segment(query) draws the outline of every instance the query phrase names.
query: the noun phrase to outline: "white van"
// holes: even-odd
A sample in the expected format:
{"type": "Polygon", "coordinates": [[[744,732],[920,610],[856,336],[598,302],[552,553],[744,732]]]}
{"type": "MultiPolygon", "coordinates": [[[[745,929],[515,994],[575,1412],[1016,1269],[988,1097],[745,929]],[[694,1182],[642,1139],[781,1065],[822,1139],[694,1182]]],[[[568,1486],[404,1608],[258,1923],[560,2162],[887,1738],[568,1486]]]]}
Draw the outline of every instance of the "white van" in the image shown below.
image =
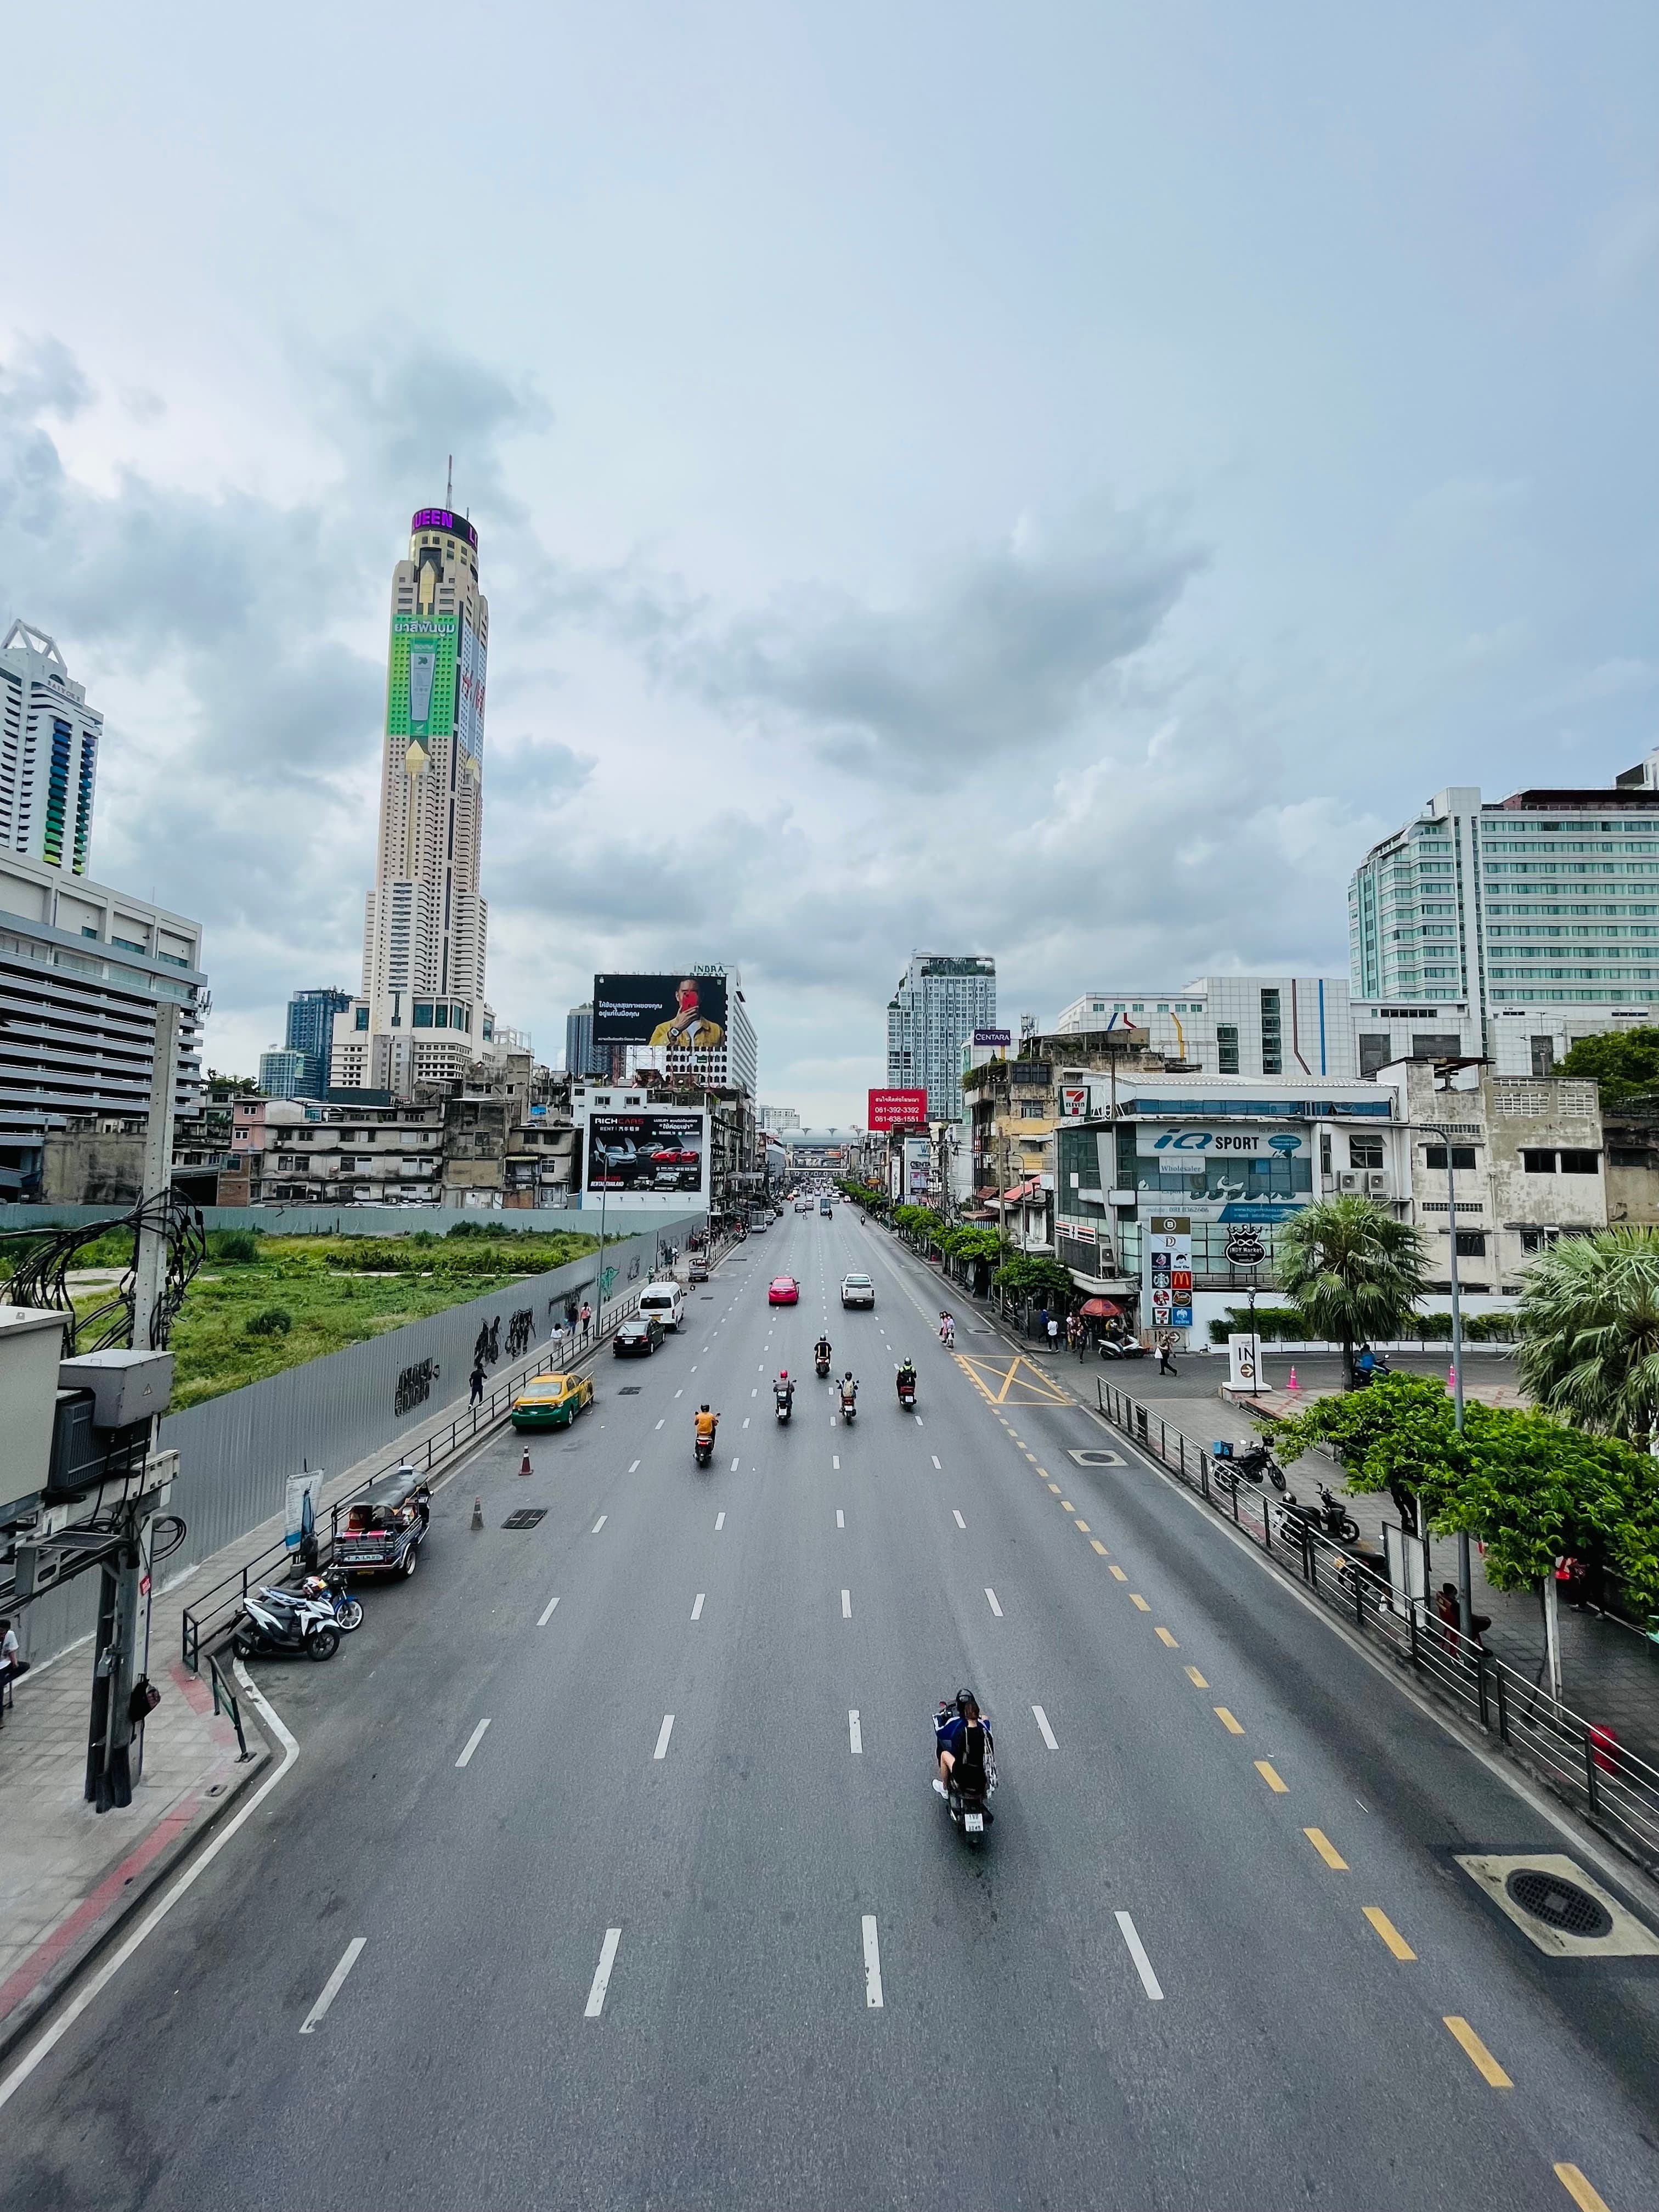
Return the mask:
{"type": "Polygon", "coordinates": [[[650,1283],[641,1294],[638,1310],[642,1316],[654,1316],[665,1329],[683,1330],[685,1322],[685,1294],[683,1286],[674,1279],[650,1283]]]}

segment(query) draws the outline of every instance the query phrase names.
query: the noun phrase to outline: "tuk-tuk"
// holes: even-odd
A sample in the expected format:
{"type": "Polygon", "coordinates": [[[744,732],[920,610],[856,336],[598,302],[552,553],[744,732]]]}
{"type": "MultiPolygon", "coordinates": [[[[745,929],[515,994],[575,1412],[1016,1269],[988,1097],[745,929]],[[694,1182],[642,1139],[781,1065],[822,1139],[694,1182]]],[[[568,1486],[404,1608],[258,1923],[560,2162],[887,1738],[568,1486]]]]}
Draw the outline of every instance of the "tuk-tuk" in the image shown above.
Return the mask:
{"type": "Polygon", "coordinates": [[[340,1508],[334,1539],[331,1564],[350,1573],[413,1575],[430,1522],[430,1490],[428,1480],[406,1464],[377,1480],[368,1490],[340,1508]]]}

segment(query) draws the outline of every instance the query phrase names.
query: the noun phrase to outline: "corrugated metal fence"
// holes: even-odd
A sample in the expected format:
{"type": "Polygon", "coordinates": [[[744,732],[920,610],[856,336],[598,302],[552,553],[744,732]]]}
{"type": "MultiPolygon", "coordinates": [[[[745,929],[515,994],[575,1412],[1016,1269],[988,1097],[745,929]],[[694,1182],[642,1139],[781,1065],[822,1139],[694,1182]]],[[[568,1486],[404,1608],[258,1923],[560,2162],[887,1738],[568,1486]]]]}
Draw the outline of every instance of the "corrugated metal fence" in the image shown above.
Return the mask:
{"type": "MultiPolygon", "coordinates": [[[[283,1509],[287,1475],[307,1467],[338,1474],[430,1419],[441,1406],[465,1395],[476,1354],[482,1351],[486,1375],[513,1364],[559,1327],[568,1305],[597,1305],[598,1254],[591,1253],[574,1261],[167,1417],[161,1423],[160,1448],[179,1452],[179,1473],[169,1507],[188,1524],[185,1546],[165,1564],[167,1583],[283,1509]]],[[[39,1600],[26,1611],[28,1656],[37,1664],[92,1631],[99,1577],[91,1574],[39,1600]]],[[[648,1280],[661,1236],[678,1243],[703,1217],[688,1214],[605,1247],[606,1297],[619,1298],[648,1280]]]]}

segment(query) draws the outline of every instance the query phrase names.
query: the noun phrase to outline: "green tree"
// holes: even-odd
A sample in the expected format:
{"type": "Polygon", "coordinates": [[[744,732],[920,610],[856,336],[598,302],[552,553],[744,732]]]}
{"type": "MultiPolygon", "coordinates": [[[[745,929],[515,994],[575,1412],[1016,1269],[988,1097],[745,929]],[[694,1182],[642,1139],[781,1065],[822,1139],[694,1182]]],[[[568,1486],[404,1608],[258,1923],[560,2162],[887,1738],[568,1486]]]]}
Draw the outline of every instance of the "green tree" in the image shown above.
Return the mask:
{"type": "Polygon", "coordinates": [[[1068,1271],[1047,1256],[1018,1255],[997,1268],[991,1278],[992,1287],[1011,1300],[1039,1302],[1066,1313],[1078,1300],[1077,1288],[1068,1271]]]}
{"type": "Polygon", "coordinates": [[[1659,1027],[1642,1027],[1622,1032],[1607,1033],[1579,1039],[1554,1071],[1559,1075],[1592,1079],[1599,1083],[1604,1105],[1650,1094],[1659,1087],[1659,1027]]]}
{"type": "Polygon", "coordinates": [[[1520,1310],[1521,1340],[1516,1365],[1522,1381],[1540,1405],[1590,1431],[1644,1440],[1659,1422],[1659,1229],[1620,1226],[1582,1237],[1563,1238],[1531,1266],[1524,1280],[1520,1310]]]}
{"type": "Polygon", "coordinates": [[[1346,1195],[1303,1207],[1279,1231],[1275,1266],[1279,1286],[1308,1318],[1320,1335],[1341,1343],[1348,1388],[1353,1388],[1354,1346],[1364,1341],[1389,1340],[1402,1334],[1425,1287],[1424,1252],[1417,1231],[1370,1200],[1346,1195]]]}

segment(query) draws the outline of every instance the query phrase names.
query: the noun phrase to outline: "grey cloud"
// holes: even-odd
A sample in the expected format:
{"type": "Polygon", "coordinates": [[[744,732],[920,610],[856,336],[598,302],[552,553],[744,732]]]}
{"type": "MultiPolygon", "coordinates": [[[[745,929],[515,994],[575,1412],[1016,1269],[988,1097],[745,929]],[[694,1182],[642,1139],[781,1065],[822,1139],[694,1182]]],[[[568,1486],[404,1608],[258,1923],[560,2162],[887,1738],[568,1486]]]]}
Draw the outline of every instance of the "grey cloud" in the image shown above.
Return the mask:
{"type": "Polygon", "coordinates": [[[551,410],[531,380],[506,379],[472,357],[440,348],[416,347],[387,350],[374,360],[337,354],[317,364],[323,419],[356,474],[402,496],[411,484],[429,487],[432,500],[442,498],[447,457],[454,456],[456,501],[464,509],[487,510],[497,527],[523,526],[527,510],[510,490],[500,447],[504,438],[540,433],[551,423],[551,410]]]}
{"type": "Polygon", "coordinates": [[[714,634],[667,645],[659,661],[664,672],[693,685],[710,705],[797,724],[844,765],[957,771],[1066,735],[1105,696],[1112,673],[1153,638],[1203,557],[1137,519],[1115,514],[1078,526],[1071,539],[1048,550],[1009,544],[957,566],[908,607],[880,609],[842,593],[803,592],[714,634]]]}

